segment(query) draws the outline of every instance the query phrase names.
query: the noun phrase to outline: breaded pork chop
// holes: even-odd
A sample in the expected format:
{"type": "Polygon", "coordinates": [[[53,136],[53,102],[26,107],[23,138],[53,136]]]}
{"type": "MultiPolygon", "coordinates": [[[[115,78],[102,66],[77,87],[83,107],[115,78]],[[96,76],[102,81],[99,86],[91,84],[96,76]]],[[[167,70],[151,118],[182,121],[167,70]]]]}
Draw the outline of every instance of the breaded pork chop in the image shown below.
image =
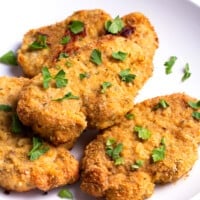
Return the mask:
{"type": "MultiPolygon", "coordinates": [[[[19,127],[17,124],[15,110],[19,94],[20,91],[24,84],[28,84],[28,80],[24,78],[15,78],[1,77],[0,80],[0,156],[1,160],[0,165],[0,186],[8,190],[21,192],[30,190],[36,188],[43,191],[47,191],[56,187],[75,182],[77,180],[79,171],[79,165],[77,160],[63,147],[58,147],[56,148],[48,144],[43,142],[43,146],[47,149],[40,157],[34,160],[30,160],[30,152],[33,147],[32,138],[27,136],[27,130],[25,129],[19,132],[19,127]]],[[[42,146],[40,150],[41,152],[43,147],[42,146]]]]}
{"type": "Polygon", "coordinates": [[[32,77],[38,74],[41,70],[44,65],[50,67],[54,66],[60,55],[64,52],[69,55],[77,51],[81,47],[87,44],[94,39],[96,39],[101,35],[105,34],[104,25],[105,21],[112,19],[107,13],[99,9],[94,10],[81,10],[74,13],[63,21],[52,25],[39,28],[28,31],[24,36],[23,42],[18,52],[18,62],[22,68],[25,75],[29,77],[32,77]],[[74,26],[75,28],[69,28],[76,22],[74,26]],[[33,47],[29,46],[33,43],[36,45],[33,47]],[[76,31],[76,27],[82,27],[82,29],[77,29],[76,31]],[[83,26],[80,25],[80,22],[83,23],[83,26]],[[77,25],[77,20],[79,22],[77,25]]]}
{"type": "Polygon", "coordinates": [[[83,158],[81,167],[82,171],[82,181],[81,186],[82,190],[96,197],[104,197],[108,200],[128,200],[126,199],[142,200],[150,196],[153,192],[155,183],[167,183],[175,181],[185,175],[192,167],[197,158],[197,144],[200,133],[200,121],[192,116],[195,110],[188,105],[188,102],[197,102],[196,100],[184,94],[173,94],[171,95],[158,97],[136,104],[128,115],[122,119],[121,123],[106,130],[86,147],[85,154],[83,158]]]}
{"type": "Polygon", "coordinates": [[[76,52],[72,57],[62,59],[58,64],[61,68],[48,70],[53,78],[61,69],[65,72],[65,76],[68,81],[67,85],[61,88],[57,88],[53,79],[49,88],[45,89],[43,86],[44,76],[40,74],[32,79],[29,85],[22,90],[18,104],[17,111],[20,119],[25,125],[30,126],[43,137],[47,138],[55,144],[64,143],[69,143],[68,147],[70,148],[76,139],[86,127],[86,117],[90,126],[101,129],[105,128],[119,122],[121,116],[122,116],[132,108],[132,102],[134,97],[145,82],[151,75],[146,71],[152,71],[151,65],[146,65],[145,58],[142,49],[136,44],[122,37],[118,36],[109,35],[101,38],[76,52]],[[112,57],[113,52],[120,52],[126,53],[126,57],[123,61],[117,60],[112,57]],[[90,58],[93,53],[101,54],[102,63],[97,64],[90,58]],[[78,98],[62,98],[70,93],[78,98]],[[65,65],[70,63],[70,67],[65,65]],[[56,101],[57,98],[61,100],[56,101]]]}

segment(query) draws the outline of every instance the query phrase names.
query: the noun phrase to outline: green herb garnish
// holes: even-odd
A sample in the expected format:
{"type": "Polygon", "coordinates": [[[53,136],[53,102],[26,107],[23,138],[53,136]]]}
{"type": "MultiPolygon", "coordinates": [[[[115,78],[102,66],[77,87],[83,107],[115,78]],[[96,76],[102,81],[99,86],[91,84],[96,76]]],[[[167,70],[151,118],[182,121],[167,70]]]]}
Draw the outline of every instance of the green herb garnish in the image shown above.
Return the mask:
{"type": "Polygon", "coordinates": [[[58,193],[58,195],[60,198],[73,199],[73,196],[71,192],[67,189],[61,189],[58,193]]]}
{"type": "Polygon", "coordinates": [[[134,131],[138,133],[138,138],[143,139],[141,140],[146,140],[150,138],[151,134],[151,132],[147,129],[141,126],[135,126],[134,129],[134,131]]]}
{"type": "Polygon", "coordinates": [[[69,92],[61,98],[56,99],[53,101],[62,101],[66,99],[79,99],[79,97],[74,95],[70,92],[69,92]]]}
{"type": "Polygon", "coordinates": [[[80,80],[83,80],[85,78],[89,78],[89,74],[86,72],[84,73],[80,73],[79,76],[80,80]]]}
{"type": "Polygon", "coordinates": [[[129,83],[129,82],[133,82],[134,78],[135,80],[136,75],[135,74],[131,74],[130,71],[130,69],[127,69],[120,71],[119,75],[122,81],[129,83]]]}
{"type": "Polygon", "coordinates": [[[191,108],[195,109],[199,109],[200,107],[200,100],[196,102],[188,102],[188,104],[191,108]]]}
{"type": "Polygon", "coordinates": [[[72,21],[70,25],[69,23],[69,28],[72,33],[77,34],[83,31],[84,29],[84,23],[80,21],[72,21]]]}
{"type": "Polygon", "coordinates": [[[17,58],[14,52],[13,51],[9,51],[0,57],[0,62],[6,64],[10,65],[14,65],[14,66],[18,65],[17,60],[17,58]]]}
{"type": "Polygon", "coordinates": [[[63,58],[68,58],[69,56],[67,53],[63,52],[61,52],[58,57],[58,60],[61,60],[63,58]]]}
{"type": "Polygon", "coordinates": [[[101,88],[101,93],[105,93],[107,89],[111,87],[112,85],[112,83],[108,82],[103,82],[101,86],[102,90],[101,88]]]}
{"type": "Polygon", "coordinates": [[[0,104],[0,111],[3,111],[8,112],[12,111],[12,107],[10,105],[0,104]]]}
{"type": "Polygon", "coordinates": [[[175,63],[177,59],[177,57],[175,56],[171,56],[168,61],[167,60],[164,64],[165,67],[166,65],[165,72],[167,74],[168,74],[172,73],[172,68],[175,63]]]}
{"type": "Polygon", "coordinates": [[[123,149],[123,144],[121,143],[117,144],[115,140],[116,139],[110,138],[108,140],[107,138],[106,145],[106,154],[113,160],[115,165],[120,165],[124,164],[124,161],[123,157],[120,156],[121,153],[123,149]]]}
{"type": "Polygon", "coordinates": [[[97,49],[94,49],[91,54],[90,57],[90,61],[91,61],[97,65],[100,65],[102,62],[101,52],[97,49]]]}
{"type": "Polygon", "coordinates": [[[131,165],[131,169],[134,170],[136,170],[143,166],[144,162],[143,160],[136,160],[134,164],[131,165]]]}
{"type": "Polygon", "coordinates": [[[47,40],[47,36],[45,35],[38,34],[36,39],[33,43],[29,45],[29,49],[32,50],[39,50],[44,49],[48,47],[46,40],[47,40]]]}
{"type": "Polygon", "coordinates": [[[52,77],[47,67],[44,67],[42,70],[43,82],[43,86],[45,89],[49,88],[49,82],[50,84],[51,80],[55,80],[56,84],[57,89],[58,88],[65,87],[67,85],[68,81],[65,77],[65,73],[64,70],[60,70],[55,76],[56,77],[52,77]]]}
{"type": "Polygon", "coordinates": [[[161,161],[165,158],[166,148],[165,139],[164,136],[161,140],[161,146],[157,148],[154,148],[152,152],[152,156],[153,162],[156,162],[161,161]]]}
{"type": "Polygon", "coordinates": [[[68,60],[65,64],[68,68],[72,66],[72,63],[69,61],[68,60]]]}
{"type": "Polygon", "coordinates": [[[195,119],[200,120],[200,112],[196,112],[196,111],[192,113],[192,117],[195,119]]]}
{"type": "Polygon", "coordinates": [[[68,43],[70,43],[68,42],[72,39],[71,38],[70,36],[65,36],[61,39],[60,44],[64,45],[68,43]]]}
{"type": "Polygon", "coordinates": [[[112,53],[112,57],[117,60],[124,61],[126,58],[128,54],[128,53],[123,52],[119,51],[118,52],[114,52],[112,53]]]}
{"type": "Polygon", "coordinates": [[[22,132],[23,126],[20,120],[19,119],[18,115],[16,113],[12,115],[11,131],[13,133],[17,133],[17,134],[22,132]]]}
{"type": "Polygon", "coordinates": [[[163,109],[167,108],[168,106],[169,108],[169,104],[163,99],[160,99],[158,104],[154,106],[152,110],[156,110],[160,108],[163,109]]]}
{"type": "Polygon", "coordinates": [[[128,113],[124,116],[129,120],[135,119],[134,118],[134,114],[130,113],[128,113]]]}
{"type": "Polygon", "coordinates": [[[181,80],[182,80],[182,82],[188,79],[191,75],[190,68],[189,69],[189,65],[187,62],[184,68],[184,74],[181,80]]]}
{"type": "Polygon", "coordinates": [[[34,137],[33,138],[32,143],[33,141],[33,146],[31,150],[28,154],[30,160],[32,161],[38,159],[38,158],[49,150],[49,147],[48,146],[44,146],[43,143],[43,142],[40,138],[34,137]]]}
{"type": "Polygon", "coordinates": [[[124,25],[123,21],[121,20],[119,16],[118,16],[113,19],[115,20],[110,21],[112,20],[109,20],[105,22],[105,28],[108,33],[115,34],[119,33],[122,29],[123,29],[124,25]]]}

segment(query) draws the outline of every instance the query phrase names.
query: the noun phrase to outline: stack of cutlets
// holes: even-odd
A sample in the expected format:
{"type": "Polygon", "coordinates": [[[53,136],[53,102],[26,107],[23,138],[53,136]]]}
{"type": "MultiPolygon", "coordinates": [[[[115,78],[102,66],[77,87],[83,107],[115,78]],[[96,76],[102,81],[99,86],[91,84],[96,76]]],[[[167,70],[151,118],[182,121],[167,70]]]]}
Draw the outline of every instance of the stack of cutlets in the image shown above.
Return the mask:
{"type": "Polygon", "coordinates": [[[8,190],[25,191],[35,188],[45,191],[77,181],[81,173],[81,189],[95,197],[103,197],[108,200],[128,199],[141,200],[145,199],[152,195],[156,184],[173,182],[187,174],[197,159],[197,145],[200,140],[200,120],[194,116],[200,111],[198,100],[181,93],[168,95],[147,100],[134,105],[133,100],[146,82],[153,74],[153,58],[158,45],[158,39],[155,31],[149,20],[141,13],[131,13],[121,18],[113,18],[102,10],[84,10],[76,12],[65,20],[56,24],[29,31],[25,34],[23,42],[18,52],[18,62],[27,78],[15,78],[1,77],[0,82],[1,109],[1,151],[2,159],[1,168],[0,185],[8,190]],[[100,134],[86,148],[80,163],[67,151],[73,147],[79,137],[88,128],[94,128],[100,130],[100,134]],[[22,126],[16,135],[12,127],[17,122],[22,126]],[[7,105],[12,109],[4,109],[7,105]]]}

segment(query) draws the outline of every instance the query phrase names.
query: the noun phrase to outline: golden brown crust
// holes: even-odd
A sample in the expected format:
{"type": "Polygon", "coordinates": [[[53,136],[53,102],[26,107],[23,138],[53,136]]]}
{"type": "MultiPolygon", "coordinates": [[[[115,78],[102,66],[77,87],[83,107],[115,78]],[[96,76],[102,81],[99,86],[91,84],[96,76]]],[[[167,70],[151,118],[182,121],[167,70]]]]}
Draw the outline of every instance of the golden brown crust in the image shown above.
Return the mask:
{"type": "Polygon", "coordinates": [[[20,91],[24,85],[28,84],[29,80],[24,78],[20,78],[0,77],[0,104],[4,104],[12,106],[13,112],[8,112],[0,111],[0,155],[1,159],[0,166],[0,186],[7,190],[11,190],[21,192],[26,191],[37,188],[44,191],[47,191],[56,187],[64,185],[75,182],[78,178],[79,174],[79,165],[77,160],[67,151],[65,147],[58,147],[56,148],[46,143],[43,143],[50,148],[46,153],[34,161],[30,161],[28,154],[32,147],[32,134],[30,130],[23,133],[16,134],[11,132],[11,119],[17,102],[20,91]]]}
{"type": "Polygon", "coordinates": [[[200,121],[193,118],[192,115],[193,109],[188,105],[188,101],[196,101],[195,99],[180,93],[166,96],[162,96],[147,100],[141,103],[136,104],[130,112],[135,116],[133,120],[121,119],[121,123],[106,130],[87,146],[85,152],[82,162],[82,179],[81,188],[86,192],[97,197],[106,197],[106,199],[145,199],[153,193],[154,183],[166,183],[175,181],[189,172],[197,158],[197,144],[200,133],[200,121]],[[121,165],[116,165],[106,153],[106,142],[108,138],[114,138],[117,143],[123,143],[123,149],[121,153],[125,163],[121,165]],[[163,138],[166,151],[164,159],[157,162],[153,162],[152,157],[153,150],[161,146],[161,142],[163,138]],[[150,130],[151,136],[149,139],[144,141],[138,138],[137,134],[134,130],[134,126],[140,126],[150,130]],[[165,109],[161,109],[153,110],[154,106],[161,100],[159,99],[164,99],[170,105],[165,109]],[[137,170],[131,170],[131,165],[135,163],[136,160],[141,160],[145,163],[137,170]]]}
{"type": "Polygon", "coordinates": [[[32,77],[38,74],[41,70],[43,66],[51,67],[55,65],[59,55],[61,52],[65,52],[69,54],[76,52],[79,48],[87,44],[93,40],[104,34],[105,34],[104,25],[105,21],[111,19],[110,15],[102,10],[98,9],[92,10],[81,10],[74,13],[62,22],[57,23],[53,25],[43,27],[36,29],[31,30],[25,34],[22,45],[18,51],[18,61],[22,68],[25,75],[29,77],[32,77]],[[47,35],[47,40],[48,48],[40,50],[32,51],[29,50],[29,46],[36,38],[38,34],[47,35]],[[84,22],[84,32],[76,35],[69,31],[68,26],[73,20],[78,20],[84,22]],[[60,44],[61,39],[68,34],[71,38],[71,41],[65,45],[60,44]]]}

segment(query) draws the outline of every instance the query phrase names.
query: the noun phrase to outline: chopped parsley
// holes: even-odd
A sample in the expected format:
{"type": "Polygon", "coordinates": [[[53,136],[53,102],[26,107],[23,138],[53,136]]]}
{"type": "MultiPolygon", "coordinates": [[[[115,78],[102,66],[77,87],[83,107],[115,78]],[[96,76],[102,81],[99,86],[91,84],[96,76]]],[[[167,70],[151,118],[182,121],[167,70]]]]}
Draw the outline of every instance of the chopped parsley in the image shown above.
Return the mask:
{"type": "Polygon", "coordinates": [[[163,109],[167,108],[168,106],[169,108],[169,104],[163,99],[160,99],[158,104],[154,106],[152,110],[156,110],[160,108],[163,109]]]}
{"type": "Polygon", "coordinates": [[[64,70],[60,70],[55,76],[56,77],[52,77],[47,67],[44,67],[42,70],[43,82],[43,86],[45,89],[49,88],[49,83],[50,85],[51,80],[55,80],[56,84],[57,89],[58,88],[65,87],[67,85],[68,81],[65,77],[65,73],[64,70]]]}
{"type": "Polygon", "coordinates": [[[12,107],[9,105],[4,104],[0,104],[0,111],[3,111],[8,112],[12,111],[12,107]]]}
{"type": "Polygon", "coordinates": [[[89,78],[89,74],[86,72],[84,73],[80,73],[79,76],[80,80],[83,80],[85,78],[89,78]]]}
{"type": "Polygon", "coordinates": [[[118,52],[114,52],[112,53],[112,57],[117,60],[124,61],[126,58],[128,54],[128,53],[123,52],[119,51],[118,52]]]}
{"type": "Polygon", "coordinates": [[[61,189],[58,193],[58,195],[60,198],[73,199],[73,196],[71,192],[67,189],[61,189]]]}
{"type": "Polygon", "coordinates": [[[105,28],[108,33],[115,34],[119,33],[122,29],[123,29],[124,25],[123,21],[121,20],[119,16],[118,16],[113,19],[115,20],[110,21],[112,20],[109,20],[105,22],[105,28]]]}
{"type": "Polygon", "coordinates": [[[136,170],[143,166],[144,162],[143,160],[136,160],[134,164],[131,165],[131,170],[136,170]]]}
{"type": "Polygon", "coordinates": [[[196,101],[198,102],[188,102],[188,104],[191,108],[195,109],[199,109],[200,107],[200,100],[196,101]]]}
{"type": "Polygon", "coordinates": [[[94,49],[91,54],[90,57],[90,61],[97,65],[99,65],[103,62],[102,61],[101,51],[97,49],[94,49]]]}
{"type": "Polygon", "coordinates": [[[122,70],[120,71],[119,76],[122,81],[129,83],[129,82],[133,82],[134,78],[135,80],[136,75],[135,74],[131,74],[130,71],[129,67],[128,69],[122,70]]]}
{"type": "Polygon", "coordinates": [[[58,57],[58,60],[61,60],[63,58],[68,58],[69,56],[67,53],[63,52],[61,52],[58,57]]]}
{"type": "Polygon", "coordinates": [[[195,119],[200,120],[200,112],[195,111],[192,113],[192,117],[195,119]]]}
{"type": "Polygon", "coordinates": [[[17,133],[17,134],[22,132],[23,126],[20,120],[19,119],[18,115],[15,113],[12,115],[11,131],[13,133],[17,133]]]}
{"type": "Polygon", "coordinates": [[[38,34],[36,39],[33,43],[29,45],[29,49],[32,50],[39,50],[44,49],[48,47],[47,42],[47,36],[46,35],[38,34]]]}
{"type": "Polygon", "coordinates": [[[129,120],[135,119],[134,118],[134,114],[130,113],[128,113],[124,116],[129,120]]]}
{"type": "Polygon", "coordinates": [[[68,60],[65,64],[68,68],[72,66],[72,63],[69,61],[68,60]]]}
{"type": "Polygon", "coordinates": [[[79,99],[79,97],[74,95],[70,92],[69,92],[61,98],[56,99],[53,101],[62,101],[66,99],[79,99]]]}
{"type": "Polygon", "coordinates": [[[175,56],[171,56],[168,61],[165,62],[164,65],[166,68],[165,69],[165,73],[168,74],[172,73],[172,68],[175,63],[177,59],[177,57],[175,56]]]}
{"type": "Polygon", "coordinates": [[[70,42],[71,38],[70,36],[65,36],[60,40],[60,44],[64,45],[70,42]]]}
{"type": "Polygon", "coordinates": [[[6,64],[10,65],[14,65],[14,66],[18,65],[17,60],[17,58],[14,52],[13,51],[9,51],[0,57],[0,62],[6,64]]]}
{"type": "Polygon", "coordinates": [[[108,82],[103,82],[101,86],[102,90],[101,88],[101,93],[105,93],[107,89],[111,87],[112,85],[112,83],[108,82]]]}
{"type": "Polygon", "coordinates": [[[120,143],[117,144],[114,138],[109,138],[108,140],[107,138],[106,145],[106,154],[113,160],[115,165],[120,165],[124,164],[124,158],[120,155],[123,149],[123,145],[124,144],[120,143]]]}
{"type": "Polygon", "coordinates": [[[43,143],[43,142],[40,138],[36,137],[33,137],[32,141],[33,145],[32,149],[29,151],[28,155],[30,160],[33,161],[37,159],[42,155],[48,151],[49,149],[49,147],[48,146],[44,146],[43,143]]]}
{"type": "Polygon", "coordinates": [[[77,34],[83,32],[84,28],[84,23],[80,21],[76,20],[78,21],[73,21],[69,24],[69,28],[72,33],[77,34]]]}
{"type": "Polygon", "coordinates": [[[184,76],[183,74],[181,81],[182,79],[182,82],[188,79],[191,75],[190,68],[189,69],[189,65],[187,62],[184,68],[184,76]]]}
{"type": "Polygon", "coordinates": [[[142,139],[143,140],[148,140],[150,138],[151,134],[151,132],[147,129],[141,126],[135,126],[134,129],[134,131],[138,133],[138,138],[142,139]]]}
{"type": "Polygon", "coordinates": [[[165,158],[166,148],[165,140],[164,136],[161,140],[161,144],[160,147],[156,148],[154,148],[152,152],[152,156],[153,162],[156,162],[161,161],[165,158]]]}

